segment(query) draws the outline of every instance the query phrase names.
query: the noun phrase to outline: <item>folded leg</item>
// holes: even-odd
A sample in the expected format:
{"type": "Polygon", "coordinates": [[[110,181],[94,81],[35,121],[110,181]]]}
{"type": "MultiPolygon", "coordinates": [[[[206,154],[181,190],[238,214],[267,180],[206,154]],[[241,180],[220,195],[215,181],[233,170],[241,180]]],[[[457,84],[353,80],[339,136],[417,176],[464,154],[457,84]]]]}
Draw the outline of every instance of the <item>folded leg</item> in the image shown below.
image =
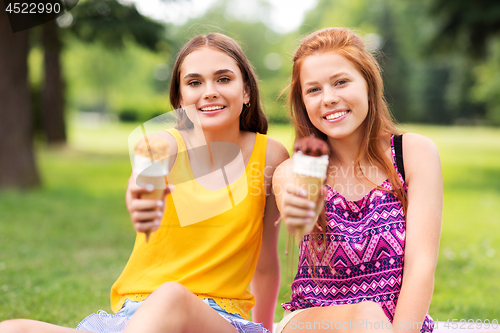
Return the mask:
{"type": "Polygon", "coordinates": [[[309,332],[307,333],[320,332],[355,333],[395,333],[392,329],[389,321],[382,309],[377,303],[369,301],[364,301],[356,304],[309,308],[299,313],[288,322],[282,331],[284,333],[292,333],[309,332]]]}
{"type": "Polygon", "coordinates": [[[77,330],[72,328],[68,328],[55,325],[43,322],[33,320],[25,319],[12,319],[0,323],[0,332],[3,333],[84,333],[87,331],[77,330]]]}
{"type": "Polygon", "coordinates": [[[164,284],[151,294],[132,317],[124,332],[125,333],[162,333],[166,332],[173,333],[189,332],[196,333],[202,332],[207,333],[237,333],[236,329],[218,313],[187,289],[178,283],[169,282],[164,284]]]}

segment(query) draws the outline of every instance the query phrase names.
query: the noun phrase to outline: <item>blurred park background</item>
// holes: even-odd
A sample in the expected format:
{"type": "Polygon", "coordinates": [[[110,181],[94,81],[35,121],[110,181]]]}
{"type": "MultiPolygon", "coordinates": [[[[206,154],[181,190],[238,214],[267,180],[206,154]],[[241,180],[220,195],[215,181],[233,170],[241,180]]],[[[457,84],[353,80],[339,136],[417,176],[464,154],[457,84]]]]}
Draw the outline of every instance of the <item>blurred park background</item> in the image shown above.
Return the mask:
{"type": "MultiPolygon", "coordinates": [[[[87,315],[100,309],[109,310],[109,289],[123,268],[132,249],[135,236],[124,203],[125,188],[131,170],[128,152],[128,135],[143,122],[171,110],[168,99],[170,71],[177,52],[186,41],[197,34],[219,32],[229,35],[240,43],[259,76],[262,97],[271,125],[269,134],[291,148],[294,133],[288,119],[283,91],[288,84],[292,55],[302,36],[326,26],[345,26],[353,29],[362,36],[383,67],[387,101],[402,130],[420,133],[433,139],[440,149],[444,176],[444,203],[443,226],[434,295],[429,313],[436,319],[499,320],[500,300],[500,0],[323,0],[291,1],[267,0],[251,1],[143,0],[135,6],[131,1],[81,1],[72,11],[57,20],[23,32],[12,34],[5,13],[0,14],[0,320],[18,317],[31,318],[74,327],[87,315]]],[[[282,226],[280,242],[282,265],[282,283],[279,302],[286,302],[294,264],[285,255],[286,230],[282,226]]],[[[277,304],[276,321],[280,320],[283,312],[277,304]]]]}

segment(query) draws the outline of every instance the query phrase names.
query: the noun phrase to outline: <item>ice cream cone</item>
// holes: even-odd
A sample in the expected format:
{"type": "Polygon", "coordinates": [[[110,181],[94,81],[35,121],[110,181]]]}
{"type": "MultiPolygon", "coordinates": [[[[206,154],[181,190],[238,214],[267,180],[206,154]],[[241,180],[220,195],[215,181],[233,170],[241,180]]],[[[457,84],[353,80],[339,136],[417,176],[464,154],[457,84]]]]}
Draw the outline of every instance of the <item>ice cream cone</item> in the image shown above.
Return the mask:
{"type": "MultiPolygon", "coordinates": [[[[294,176],[296,185],[306,190],[307,194],[307,199],[317,203],[323,185],[325,181],[325,178],[316,177],[295,173],[294,176]]],[[[298,243],[303,239],[304,235],[310,233],[313,229],[315,225],[315,221],[312,222],[303,227],[297,228],[295,232],[296,239],[298,243]]]]}
{"type": "MultiPolygon", "coordinates": [[[[141,195],[141,199],[156,200],[164,200],[164,190],[162,189],[154,189],[152,192],[148,193],[144,193],[141,195]]],[[[148,242],[150,237],[151,233],[150,231],[146,231],[145,234],[145,241],[148,242]]],[[[159,208],[156,209],[159,210],[159,208]]]]}
{"type": "MultiPolygon", "coordinates": [[[[153,185],[154,187],[153,191],[141,194],[141,199],[158,200],[164,200],[164,191],[166,187],[166,176],[168,173],[168,159],[169,147],[168,142],[158,137],[150,136],[142,139],[135,145],[134,168],[134,173],[136,177],[136,182],[138,186],[145,187],[148,185],[153,185]]],[[[150,231],[146,231],[145,236],[146,242],[148,242],[150,237],[150,231]]]]}
{"type": "MultiPolygon", "coordinates": [[[[307,199],[317,203],[323,185],[326,179],[328,166],[329,162],[328,157],[329,149],[325,142],[314,137],[300,139],[295,145],[295,153],[293,156],[293,170],[296,185],[307,191],[307,199]]],[[[304,235],[309,233],[314,229],[315,221],[301,227],[296,228],[295,234],[298,244],[303,239],[304,235]]]]}
{"type": "Polygon", "coordinates": [[[322,185],[324,184],[325,178],[321,178],[315,177],[299,174],[295,174],[294,177],[295,177],[296,185],[306,190],[307,192],[307,199],[315,202],[318,200],[322,185]]]}

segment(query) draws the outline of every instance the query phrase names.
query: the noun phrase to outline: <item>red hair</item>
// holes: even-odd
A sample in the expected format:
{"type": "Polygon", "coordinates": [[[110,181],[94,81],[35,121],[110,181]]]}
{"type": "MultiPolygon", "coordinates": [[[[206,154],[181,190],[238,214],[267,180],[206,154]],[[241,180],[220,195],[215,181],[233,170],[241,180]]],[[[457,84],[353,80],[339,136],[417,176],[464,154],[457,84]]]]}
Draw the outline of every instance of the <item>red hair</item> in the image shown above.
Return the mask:
{"type": "MultiPolygon", "coordinates": [[[[368,93],[368,112],[366,118],[361,125],[364,129],[362,141],[355,164],[361,172],[360,162],[363,158],[367,158],[370,164],[379,167],[388,174],[392,188],[392,192],[402,203],[406,216],[407,204],[407,196],[391,160],[383,152],[380,137],[386,134],[399,134],[385,100],[383,83],[380,66],[372,54],[367,51],[362,38],[345,28],[326,28],[315,32],[304,38],[294,55],[292,75],[288,96],[288,105],[295,128],[296,134],[296,140],[312,135],[329,142],[326,134],[320,131],[311,123],[303,100],[300,79],[301,66],[305,58],[311,55],[325,53],[336,53],[351,61],[366,81],[368,93]]],[[[319,220],[320,225],[325,226],[326,218],[323,213],[319,220]]],[[[330,149],[332,158],[335,154],[334,150],[330,149]]],[[[318,234],[320,229],[315,229],[314,233],[318,234]]],[[[383,190],[387,190],[379,186],[383,190]]]]}

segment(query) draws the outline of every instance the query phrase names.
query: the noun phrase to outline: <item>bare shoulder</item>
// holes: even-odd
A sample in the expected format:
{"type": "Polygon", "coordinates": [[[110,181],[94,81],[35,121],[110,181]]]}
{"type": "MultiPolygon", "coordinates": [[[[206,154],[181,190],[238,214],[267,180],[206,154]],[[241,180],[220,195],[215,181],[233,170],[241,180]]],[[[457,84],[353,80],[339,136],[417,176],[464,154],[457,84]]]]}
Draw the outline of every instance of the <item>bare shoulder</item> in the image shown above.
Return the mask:
{"type": "Polygon", "coordinates": [[[419,134],[413,133],[405,133],[403,136],[403,148],[404,156],[412,157],[413,156],[426,155],[430,156],[431,155],[439,156],[439,152],[437,147],[435,143],[429,138],[419,134]]]}
{"type": "Polygon", "coordinates": [[[432,140],[422,135],[411,133],[405,133],[403,136],[403,154],[405,169],[408,176],[408,182],[414,177],[413,175],[431,171],[440,171],[441,165],[438,147],[432,140]]]}
{"type": "Polygon", "coordinates": [[[268,137],[267,141],[266,166],[267,167],[277,168],[282,162],[289,158],[289,154],[288,152],[282,143],[272,138],[268,137]]]}
{"type": "Polygon", "coordinates": [[[293,160],[292,158],[288,158],[282,162],[277,168],[283,171],[292,170],[293,168],[293,160]]]}

